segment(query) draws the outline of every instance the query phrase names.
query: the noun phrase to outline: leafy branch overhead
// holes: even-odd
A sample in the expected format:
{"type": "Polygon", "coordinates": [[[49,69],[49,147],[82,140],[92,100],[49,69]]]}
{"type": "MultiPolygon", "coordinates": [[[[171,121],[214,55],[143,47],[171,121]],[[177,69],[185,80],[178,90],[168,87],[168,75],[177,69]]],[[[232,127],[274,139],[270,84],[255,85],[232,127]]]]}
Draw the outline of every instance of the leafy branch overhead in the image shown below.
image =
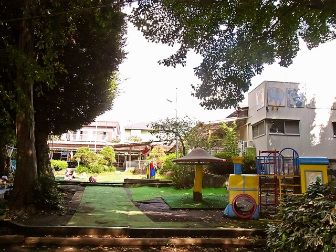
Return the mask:
{"type": "Polygon", "coordinates": [[[171,56],[160,62],[167,66],[185,65],[188,51],[193,50],[202,56],[203,60],[199,66],[195,68],[195,74],[200,79],[200,83],[193,84],[194,96],[201,100],[201,105],[208,109],[235,107],[241,101],[251,85],[251,78],[262,72],[264,64],[271,64],[276,62],[285,67],[289,66],[299,50],[300,39],[304,41],[310,49],[336,37],[336,0],[299,0],[275,1],[265,0],[235,1],[231,0],[225,1],[193,0],[188,1],[166,0],[149,1],[139,0],[140,4],[133,10],[131,20],[143,33],[148,40],[167,44],[171,46],[179,44],[179,49],[171,56]]]}

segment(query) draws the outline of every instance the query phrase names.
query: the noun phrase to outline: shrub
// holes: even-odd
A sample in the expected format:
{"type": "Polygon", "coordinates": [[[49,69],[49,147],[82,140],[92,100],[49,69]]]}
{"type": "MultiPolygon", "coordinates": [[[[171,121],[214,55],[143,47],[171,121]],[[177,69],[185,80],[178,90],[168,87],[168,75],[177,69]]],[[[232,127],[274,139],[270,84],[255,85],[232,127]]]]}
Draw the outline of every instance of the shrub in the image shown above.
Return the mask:
{"type": "Polygon", "coordinates": [[[247,153],[246,152],[243,156],[243,162],[242,167],[243,173],[248,174],[256,174],[256,159],[255,155],[247,153]]]}
{"type": "Polygon", "coordinates": [[[106,165],[111,166],[112,166],[113,163],[116,162],[114,149],[113,148],[109,146],[105,146],[100,152],[99,154],[101,155],[102,159],[104,159],[106,161],[106,165]]]}
{"type": "Polygon", "coordinates": [[[86,166],[80,164],[76,169],[76,172],[81,173],[89,173],[89,168],[86,166]]]}
{"type": "Polygon", "coordinates": [[[94,163],[87,165],[89,166],[81,165],[81,164],[77,167],[76,172],[81,173],[95,173],[110,172],[114,172],[116,171],[116,167],[112,166],[103,165],[96,162],[94,163]]]}
{"type": "Polygon", "coordinates": [[[220,163],[213,163],[207,166],[207,168],[206,168],[209,173],[216,175],[223,175],[230,174],[234,173],[234,168],[232,160],[232,156],[230,153],[222,152],[218,152],[213,156],[227,160],[226,161],[224,164],[220,163]]]}
{"type": "Polygon", "coordinates": [[[37,205],[43,208],[56,209],[60,209],[62,208],[63,198],[61,193],[57,186],[57,184],[53,178],[48,176],[41,176],[39,179],[37,184],[34,189],[34,200],[37,205]]]}
{"type": "Polygon", "coordinates": [[[95,153],[87,147],[83,147],[79,148],[74,156],[76,160],[80,160],[80,163],[86,166],[87,166],[91,163],[92,163],[96,161],[96,153],[95,153]]]}
{"type": "MultiPolygon", "coordinates": [[[[163,147],[161,146],[155,146],[150,152],[147,158],[147,160],[155,160],[157,164],[158,167],[161,167],[165,160],[167,155],[166,155],[163,147]]],[[[175,159],[175,156],[174,157],[175,159]]]]}
{"type": "Polygon", "coordinates": [[[93,164],[89,164],[89,172],[92,173],[102,173],[104,170],[104,165],[102,165],[98,163],[91,163],[93,164]]]}
{"type": "Polygon", "coordinates": [[[107,146],[102,149],[98,154],[95,153],[87,147],[79,148],[75,155],[76,160],[80,160],[80,164],[77,168],[77,172],[80,173],[101,173],[105,171],[112,172],[116,170],[116,168],[112,166],[112,163],[115,162],[115,156],[114,151],[112,147],[107,146]]]}
{"type": "Polygon", "coordinates": [[[63,170],[67,168],[67,162],[63,160],[50,160],[51,164],[51,168],[52,167],[56,170],[54,171],[58,171],[63,170]]]}
{"type": "Polygon", "coordinates": [[[194,167],[189,165],[185,166],[176,164],[172,161],[176,158],[176,154],[168,154],[165,159],[162,167],[158,170],[159,174],[165,176],[170,179],[172,180],[174,187],[179,188],[188,188],[192,187],[193,183],[194,175],[194,167]]]}
{"type": "Polygon", "coordinates": [[[269,225],[267,229],[267,244],[271,251],[336,251],[336,194],[335,183],[327,185],[322,185],[318,182],[315,184],[311,185],[308,189],[307,193],[302,196],[288,196],[280,206],[278,216],[279,222],[275,225],[269,225]]]}

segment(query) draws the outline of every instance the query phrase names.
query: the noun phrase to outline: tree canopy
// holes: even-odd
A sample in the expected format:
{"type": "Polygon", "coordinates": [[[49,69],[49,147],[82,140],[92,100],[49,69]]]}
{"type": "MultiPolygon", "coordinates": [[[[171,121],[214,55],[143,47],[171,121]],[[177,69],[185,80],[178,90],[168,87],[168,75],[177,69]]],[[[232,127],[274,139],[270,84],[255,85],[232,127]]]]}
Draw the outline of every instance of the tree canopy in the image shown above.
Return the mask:
{"type": "Polygon", "coordinates": [[[185,155],[186,153],[186,140],[188,135],[191,130],[195,125],[195,122],[193,121],[188,117],[183,117],[185,118],[168,118],[153,122],[149,125],[152,129],[151,134],[155,135],[158,139],[158,140],[163,142],[167,144],[170,144],[176,140],[181,144],[182,148],[182,154],[185,155]]]}
{"type": "Polygon", "coordinates": [[[264,64],[278,63],[282,66],[289,66],[299,50],[299,43],[301,38],[310,49],[326,41],[336,38],[336,0],[290,0],[282,1],[248,0],[232,1],[192,0],[188,1],[168,0],[147,1],[143,0],[133,12],[131,20],[143,33],[148,40],[173,45],[178,44],[179,48],[176,53],[160,62],[165,65],[172,66],[179,64],[185,65],[188,51],[193,50],[203,57],[201,64],[195,68],[195,75],[200,79],[200,83],[193,84],[194,96],[200,99],[202,106],[208,109],[225,108],[236,106],[241,101],[251,85],[251,78],[262,72],[264,64]]]}
{"type": "MultiPolygon", "coordinates": [[[[14,186],[14,193],[16,208],[34,202],[33,189],[38,182],[38,170],[36,154],[44,158],[42,153],[36,152],[36,147],[41,148],[40,144],[35,144],[35,135],[37,142],[46,145],[48,132],[60,133],[70,129],[77,129],[84,123],[92,121],[95,117],[111,107],[116,91],[116,81],[114,73],[124,57],[123,50],[124,15],[120,10],[124,3],[111,0],[99,1],[67,1],[61,0],[53,1],[45,0],[41,1],[27,0],[1,2],[0,42],[1,70],[0,81],[1,99],[6,95],[10,98],[7,107],[15,104],[14,111],[16,130],[18,155],[14,186]]],[[[10,126],[10,120],[6,120],[6,124],[10,126]]]]}

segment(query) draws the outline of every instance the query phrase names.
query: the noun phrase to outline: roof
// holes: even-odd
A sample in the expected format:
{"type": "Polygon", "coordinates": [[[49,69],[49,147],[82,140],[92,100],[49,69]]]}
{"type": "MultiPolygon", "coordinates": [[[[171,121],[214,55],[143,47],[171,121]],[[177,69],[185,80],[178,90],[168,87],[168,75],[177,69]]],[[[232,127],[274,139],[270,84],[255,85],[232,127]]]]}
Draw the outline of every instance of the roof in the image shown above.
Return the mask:
{"type": "Polygon", "coordinates": [[[84,126],[85,128],[85,126],[94,127],[108,127],[119,128],[120,126],[118,122],[114,121],[97,121],[93,122],[89,124],[84,126]]]}
{"type": "Polygon", "coordinates": [[[178,159],[173,160],[173,162],[181,164],[203,164],[216,163],[225,162],[226,160],[211,156],[210,154],[201,148],[194,148],[190,153],[183,157],[178,159]]]}
{"type": "Polygon", "coordinates": [[[148,123],[142,122],[137,122],[139,123],[134,123],[126,125],[125,125],[124,129],[125,127],[125,130],[151,130],[151,129],[148,125],[148,123]]]}
{"type": "Polygon", "coordinates": [[[248,116],[248,108],[249,108],[247,105],[246,107],[242,107],[238,108],[233,112],[226,117],[229,118],[234,118],[232,117],[241,118],[247,118],[248,116]]]}

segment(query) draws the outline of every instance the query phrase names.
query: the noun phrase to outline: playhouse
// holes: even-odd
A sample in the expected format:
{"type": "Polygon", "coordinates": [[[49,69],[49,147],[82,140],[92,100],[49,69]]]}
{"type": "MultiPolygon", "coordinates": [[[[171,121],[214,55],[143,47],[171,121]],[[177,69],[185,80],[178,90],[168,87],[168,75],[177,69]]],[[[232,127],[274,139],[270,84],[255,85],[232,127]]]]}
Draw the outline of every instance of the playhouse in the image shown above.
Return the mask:
{"type": "Polygon", "coordinates": [[[229,203],[224,211],[224,215],[231,217],[236,217],[246,219],[255,219],[259,218],[260,214],[274,214],[278,205],[285,195],[294,194],[301,194],[306,192],[309,185],[319,180],[320,182],[325,184],[328,182],[327,169],[329,161],[326,157],[299,157],[298,153],[293,148],[286,148],[280,151],[260,151],[256,159],[257,174],[242,174],[242,159],[240,157],[233,159],[234,165],[234,174],[230,174],[228,187],[229,191],[229,203]]]}

